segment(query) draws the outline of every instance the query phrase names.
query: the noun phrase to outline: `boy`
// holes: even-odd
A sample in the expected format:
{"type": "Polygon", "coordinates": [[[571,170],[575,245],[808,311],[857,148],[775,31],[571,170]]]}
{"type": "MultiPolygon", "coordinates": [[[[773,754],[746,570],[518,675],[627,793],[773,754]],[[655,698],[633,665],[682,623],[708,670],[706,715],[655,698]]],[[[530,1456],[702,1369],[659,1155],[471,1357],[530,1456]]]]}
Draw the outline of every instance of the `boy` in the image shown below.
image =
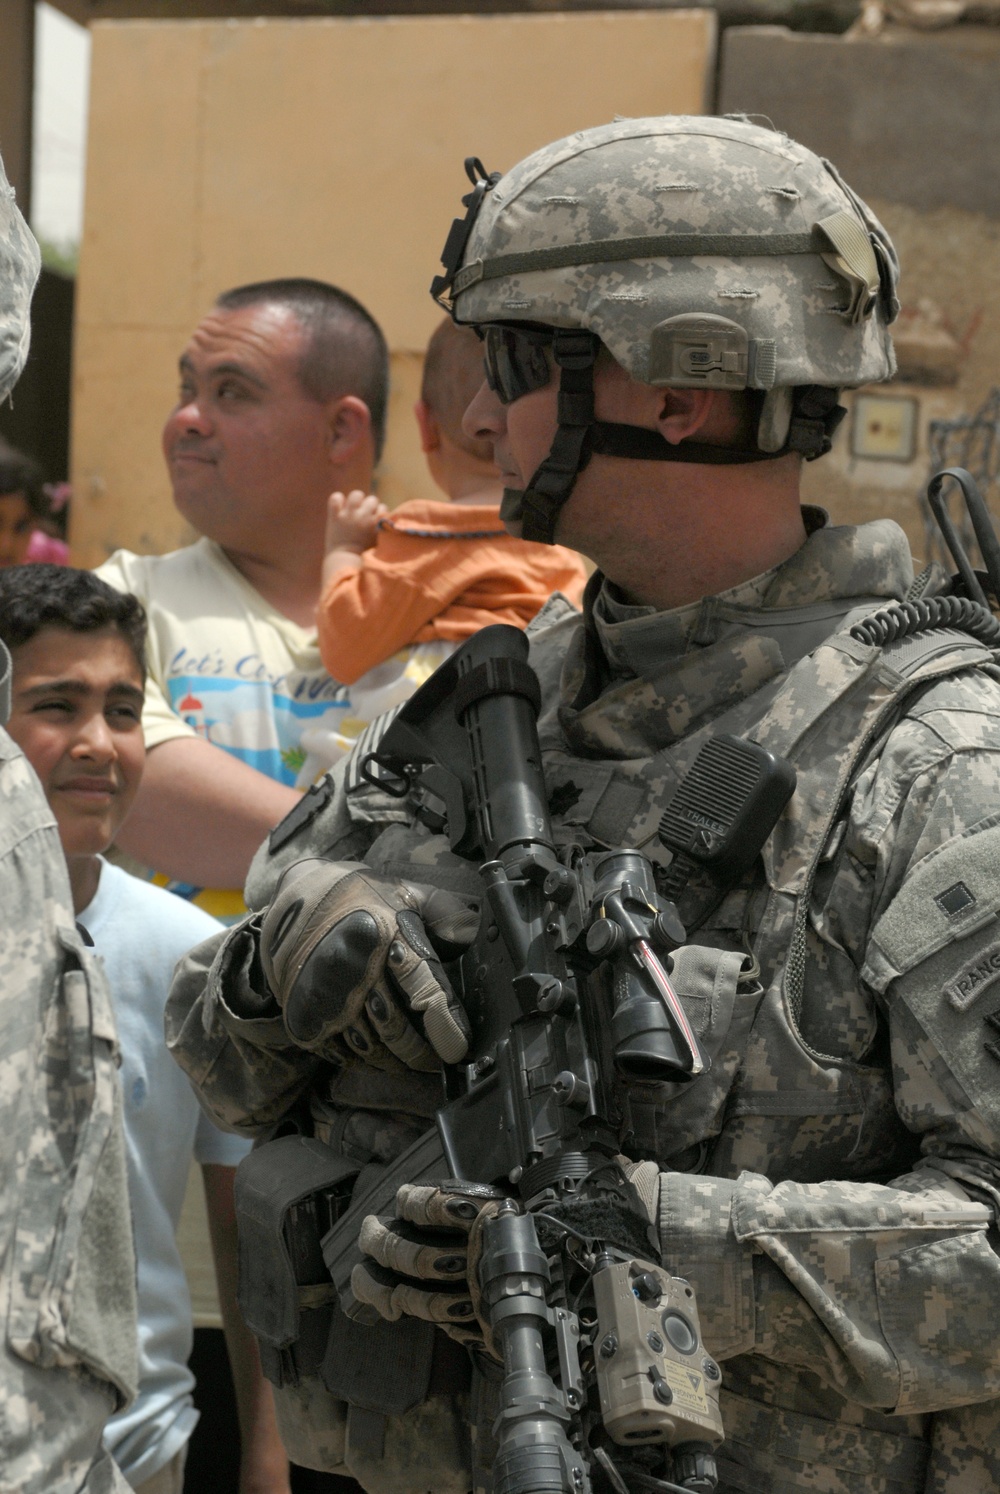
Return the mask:
{"type": "MultiPolygon", "coordinates": [[[[127,1162],[138,1262],[140,1386],[136,1403],[109,1421],[104,1438],[130,1485],[146,1494],[181,1494],[186,1444],[197,1419],[190,1393],[194,1381],[186,1365],[191,1346],[191,1308],[174,1237],[193,1151],[202,1166],[220,1283],[235,1277],[235,1231],[232,1221],[232,1180],[247,1143],[218,1131],[200,1113],[194,1094],[164,1048],[162,1013],[173,967],[179,957],[219,927],[207,914],[106,862],[102,857],[129,812],[142,776],[145,616],[140,603],[85,572],[39,564],[0,571],[0,635],[13,659],[12,709],[7,729],[37,773],[55,818],[67,862],[75,915],[103,959],[114,1001],[121,1044],[127,1162]]],[[[287,1494],[287,1464],[276,1435],[268,1390],[260,1376],[256,1353],[231,1301],[221,1292],[244,1432],[243,1488],[249,1489],[250,1464],[270,1458],[273,1480],[252,1485],[271,1494],[287,1494]]]]}
{"type": "MultiPolygon", "coordinates": [[[[484,380],[482,347],[475,333],[446,319],[433,334],[427,349],[421,395],[414,409],[428,466],[447,501],[409,501],[390,513],[374,496],[360,491],[333,494],[329,501],[322,597],[316,615],[322,661],[334,679],[350,687],[349,719],[341,724],[339,753],[333,733],[327,732],[327,763],[350,748],[360,725],[405,699],[463,639],[492,622],[526,626],[554,592],[562,592],[578,606],[587,574],[581,559],[568,549],[530,543],[507,535],[498,517],[503,488],[488,443],[472,441],[462,430],[462,415],[484,380]]],[[[303,733],[303,743],[323,758],[322,744],[303,733]]]]}

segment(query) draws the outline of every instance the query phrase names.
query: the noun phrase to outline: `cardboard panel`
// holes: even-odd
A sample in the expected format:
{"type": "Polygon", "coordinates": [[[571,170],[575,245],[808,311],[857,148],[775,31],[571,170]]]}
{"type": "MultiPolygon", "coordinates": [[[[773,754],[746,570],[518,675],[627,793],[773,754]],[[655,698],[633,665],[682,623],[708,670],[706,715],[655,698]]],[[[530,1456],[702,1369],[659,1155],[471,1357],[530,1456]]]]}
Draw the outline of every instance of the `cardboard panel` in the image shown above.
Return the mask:
{"type": "Polygon", "coordinates": [[[78,325],[76,336],[73,422],[75,433],[71,535],[75,563],[94,567],[121,546],[143,553],[158,553],[190,541],[191,532],[173,505],[167,473],[160,452],[160,431],[166,414],[176,401],[176,359],[190,329],[183,325],[168,329],[78,325]]]}
{"type": "Polygon", "coordinates": [[[95,24],[86,217],[79,285],[73,460],[78,493],[72,533],[76,554],[91,563],[119,544],[145,551],[172,548],[183,531],[165,496],[157,433],[171,402],[177,353],[198,317],[223,288],[274,275],[305,274],[333,281],[359,297],[383,324],[394,355],[394,389],[383,486],[388,502],[431,493],[409,411],[419,383],[420,353],[440,314],[427,293],[449,225],[467,188],[462,158],[478,153],[490,169],[504,169],[542,143],[615,116],[704,111],[714,55],[715,15],[704,10],[286,21],[110,22],[95,24]]]}
{"type": "Polygon", "coordinates": [[[101,25],[95,28],[90,96],[85,201],[76,310],[78,325],[151,327],[186,326],[200,311],[192,273],[198,257],[201,176],[199,164],[203,136],[200,92],[206,82],[201,62],[205,41],[202,28],[194,25],[101,25]]]}

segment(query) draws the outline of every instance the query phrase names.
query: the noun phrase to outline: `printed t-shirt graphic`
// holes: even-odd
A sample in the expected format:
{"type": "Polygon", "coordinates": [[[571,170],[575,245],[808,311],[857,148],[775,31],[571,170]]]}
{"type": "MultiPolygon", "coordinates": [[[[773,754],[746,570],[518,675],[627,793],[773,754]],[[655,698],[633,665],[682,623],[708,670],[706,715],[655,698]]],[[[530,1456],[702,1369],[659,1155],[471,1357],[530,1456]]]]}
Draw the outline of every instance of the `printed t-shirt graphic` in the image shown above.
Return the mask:
{"type": "MultiPolygon", "coordinates": [[[[199,736],[284,784],[306,787],[312,778],[301,777],[308,750],[301,738],[310,727],[334,733],[349,712],[347,698],[323,668],[314,630],[300,627],[270,605],[250,586],[214,543],[203,538],[187,548],[162,556],[140,556],[119,550],[97,571],[110,585],[138,596],[147,610],[150,625],[147,647],[148,676],[143,724],[147,749],[178,738],[199,736]]],[[[200,889],[156,876],[154,880],[187,897],[217,917],[233,919],[246,910],[239,889],[200,889]]]]}
{"type": "Polygon", "coordinates": [[[307,754],[301,738],[305,728],[319,726],[336,731],[346,714],[348,704],[334,682],[325,675],[320,679],[294,671],[273,680],[252,677],[265,667],[252,655],[229,664],[236,675],[224,673],[228,664],[217,654],[192,658],[188,650],[181,649],[169,664],[166,682],[167,697],[183,723],[199,736],[230,753],[271,778],[289,785],[297,784],[307,754]]]}

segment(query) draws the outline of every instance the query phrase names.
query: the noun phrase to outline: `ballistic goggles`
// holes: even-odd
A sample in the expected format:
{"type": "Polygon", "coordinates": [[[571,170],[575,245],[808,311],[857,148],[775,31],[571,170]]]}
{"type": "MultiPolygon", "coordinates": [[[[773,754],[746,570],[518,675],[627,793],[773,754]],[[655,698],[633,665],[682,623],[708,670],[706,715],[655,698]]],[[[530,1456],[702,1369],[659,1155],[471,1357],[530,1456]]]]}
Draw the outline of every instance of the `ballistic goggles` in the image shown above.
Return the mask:
{"type": "Polygon", "coordinates": [[[483,344],[486,381],[503,405],[508,405],[525,395],[548,385],[552,377],[552,365],[549,352],[557,329],[527,327],[497,324],[486,324],[475,329],[483,344]]]}

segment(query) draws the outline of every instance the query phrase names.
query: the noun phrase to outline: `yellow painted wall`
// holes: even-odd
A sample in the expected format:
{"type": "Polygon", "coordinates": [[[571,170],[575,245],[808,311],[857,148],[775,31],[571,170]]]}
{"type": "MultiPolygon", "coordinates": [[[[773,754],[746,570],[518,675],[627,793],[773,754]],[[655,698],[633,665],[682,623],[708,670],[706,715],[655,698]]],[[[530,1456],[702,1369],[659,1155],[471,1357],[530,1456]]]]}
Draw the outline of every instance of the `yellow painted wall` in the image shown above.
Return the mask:
{"type": "Polygon", "coordinates": [[[332,281],[356,294],[382,323],[392,349],[394,388],[381,490],[389,503],[431,493],[409,411],[419,383],[420,353],[439,315],[427,292],[451,218],[461,212],[464,156],[478,154],[489,169],[504,169],[546,141],[619,115],[704,111],[714,55],[714,14],[686,11],[279,21],[109,22],[94,25],[85,219],[77,297],[73,425],[73,546],[79,563],[96,564],[119,545],[156,553],[190,538],[173,509],[159,453],[159,430],[175,395],[176,359],[188,333],[219,291],[240,283],[278,275],[309,275],[332,281]]]}

